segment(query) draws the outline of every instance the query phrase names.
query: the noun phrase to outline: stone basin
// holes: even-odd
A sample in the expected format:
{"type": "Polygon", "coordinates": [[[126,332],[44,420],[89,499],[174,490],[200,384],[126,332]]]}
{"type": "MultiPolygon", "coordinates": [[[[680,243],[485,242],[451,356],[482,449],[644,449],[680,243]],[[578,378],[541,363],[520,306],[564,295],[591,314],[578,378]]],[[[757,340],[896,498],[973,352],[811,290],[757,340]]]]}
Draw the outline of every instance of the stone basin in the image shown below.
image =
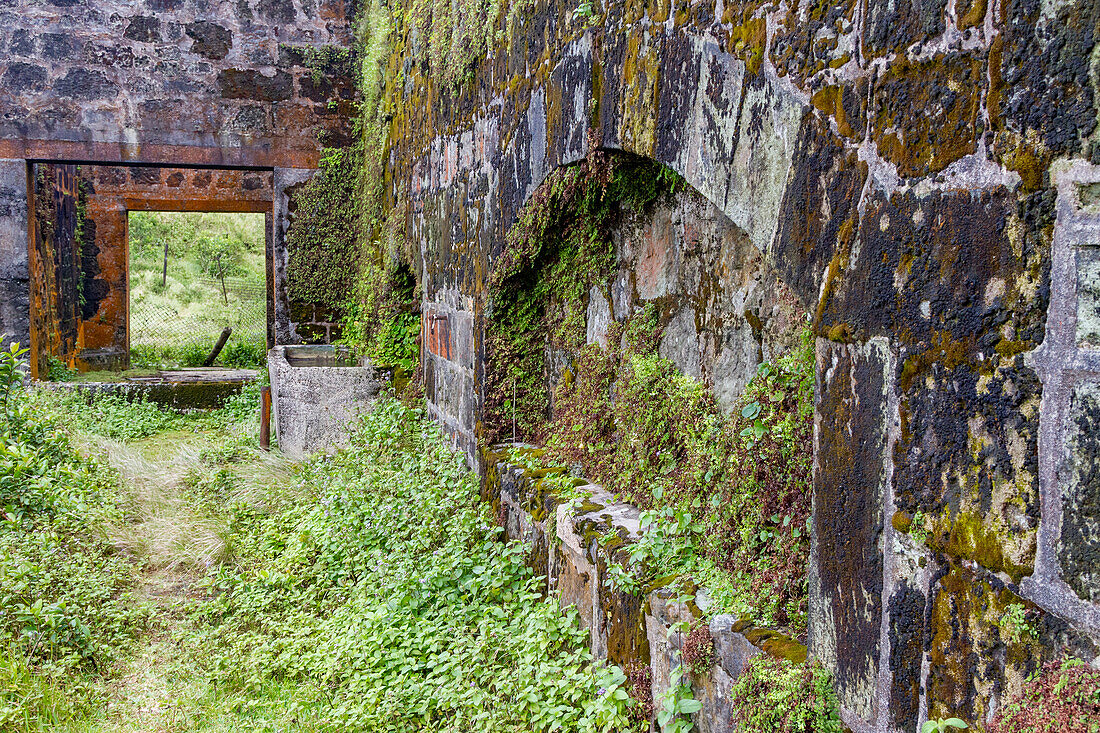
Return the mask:
{"type": "Polygon", "coordinates": [[[385,375],[366,358],[356,359],[347,350],[331,346],[277,346],[268,352],[268,365],[271,384],[274,426],[280,450],[293,458],[303,458],[312,453],[344,446],[357,418],[373,407],[381,391],[385,375]]]}

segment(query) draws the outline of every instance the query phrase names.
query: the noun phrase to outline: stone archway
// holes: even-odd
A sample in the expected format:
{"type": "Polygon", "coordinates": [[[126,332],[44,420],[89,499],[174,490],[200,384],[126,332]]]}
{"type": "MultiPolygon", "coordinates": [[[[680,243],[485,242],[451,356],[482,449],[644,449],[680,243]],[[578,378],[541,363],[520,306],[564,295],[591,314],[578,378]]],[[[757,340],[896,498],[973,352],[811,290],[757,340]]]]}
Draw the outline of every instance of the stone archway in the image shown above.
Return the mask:
{"type": "MultiPolygon", "coordinates": [[[[981,54],[999,39],[1029,48],[1033,26],[998,16],[975,36],[975,48],[950,57],[917,42],[884,58],[878,16],[852,16],[854,6],[837,6],[819,18],[805,5],[778,12],[783,21],[749,9],[719,17],[709,5],[674,11],[667,6],[609,2],[598,30],[588,28],[564,6],[545,1],[507,35],[507,49],[477,68],[474,83],[444,89],[411,64],[394,112],[389,178],[424,283],[426,391],[429,409],[475,463],[485,367],[484,317],[489,306],[487,274],[530,196],[553,170],[606,148],[656,160],[677,172],[738,227],[813,313],[817,360],[814,552],[811,564],[811,651],[834,672],[847,724],[857,731],[910,730],[927,716],[988,717],[1029,671],[1067,639],[1077,649],[1096,649],[1100,638],[1091,615],[1066,612],[1076,603],[1052,572],[1035,579],[1041,504],[1057,505],[1060,489],[1038,479],[1039,423],[1060,418],[1040,405],[1043,387],[1030,360],[1044,338],[1055,196],[1043,177],[1051,158],[1040,144],[995,151],[975,120],[990,119],[1000,139],[1024,140],[1009,129],[1033,129],[1038,137],[1062,129],[1053,117],[1023,119],[996,100],[1028,97],[1032,78],[1018,77],[1014,91],[986,88],[984,79],[1001,79],[1000,57],[981,54]],[[1054,636],[1027,649],[998,631],[999,608],[1016,603],[1040,613],[1054,636]],[[850,40],[834,46],[812,35],[827,28],[850,40]],[[999,666],[1006,648],[1019,661],[1009,670],[999,666]],[[839,75],[820,53],[831,57],[855,76],[839,75]]],[[[1043,138],[1069,155],[1079,154],[1069,136],[1043,138]]],[[[944,38],[958,30],[950,16],[944,38]]]]}

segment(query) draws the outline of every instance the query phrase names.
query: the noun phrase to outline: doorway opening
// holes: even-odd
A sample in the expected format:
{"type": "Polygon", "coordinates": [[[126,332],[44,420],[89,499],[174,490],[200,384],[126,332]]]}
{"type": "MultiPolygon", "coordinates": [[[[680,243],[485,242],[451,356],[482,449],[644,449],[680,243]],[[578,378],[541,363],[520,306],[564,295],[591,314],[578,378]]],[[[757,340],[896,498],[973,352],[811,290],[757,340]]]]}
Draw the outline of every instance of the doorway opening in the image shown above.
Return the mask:
{"type": "Polygon", "coordinates": [[[213,366],[254,369],[265,364],[268,323],[266,284],[266,254],[265,215],[261,213],[211,213],[151,211],[130,211],[128,215],[129,343],[131,368],[144,369],[213,366]]]}

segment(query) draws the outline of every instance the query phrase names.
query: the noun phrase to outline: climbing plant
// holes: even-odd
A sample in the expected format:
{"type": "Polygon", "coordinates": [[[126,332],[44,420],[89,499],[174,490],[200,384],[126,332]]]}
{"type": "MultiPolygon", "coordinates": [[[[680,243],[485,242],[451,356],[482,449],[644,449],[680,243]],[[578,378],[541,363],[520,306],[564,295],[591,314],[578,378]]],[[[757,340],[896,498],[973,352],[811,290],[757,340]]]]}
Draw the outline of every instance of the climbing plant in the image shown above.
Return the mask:
{"type": "Polygon", "coordinates": [[[358,274],[361,257],[360,240],[362,210],[359,204],[359,196],[362,180],[362,144],[356,143],[346,148],[327,149],[315,176],[293,192],[291,218],[286,237],[288,257],[287,272],[287,292],[292,301],[322,304],[330,308],[338,308],[348,296],[358,274]]]}
{"type": "Polygon", "coordinates": [[[585,315],[589,290],[596,286],[606,293],[615,264],[615,252],[610,233],[625,207],[642,208],[651,204],[660,194],[682,185],[682,179],[669,169],[653,161],[596,150],[577,164],[556,169],[533,195],[507,236],[505,248],[493,263],[490,275],[492,304],[487,326],[485,438],[489,443],[511,433],[514,419],[517,435],[526,438],[540,437],[549,417],[550,400],[546,348],[577,352],[585,345],[585,315]]]}
{"type": "Polygon", "coordinates": [[[723,412],[706,384],[681,373],[673,363],[657,354],[665,318],[660,301],[650,302],[608,326],[603,344],[586,344],[587,304],[594,289],[610,301],[610,281],[617,265],[610,234],[626,207],[642,208],[685,185],[674,173],[654,162],[597,152],[578,165],[557,170],[536,192],[512,229],[490,273],[492,299],[487,328],[485,442],[517,437],[546,445],[545,462],[581,467],[587,477],[643,509],[647,518],[641,539],[630,546],[628,567],[609,567],[609,577],[622,589],[640,591],[657,578],[678,571],[706,584],[725,611],[750,614],[757,623],[782,626],[797,634],[805,629],[812,450],[813,347],[808,329],[797,347],[773,362],[761,365],[732,410],[723,412]]]}

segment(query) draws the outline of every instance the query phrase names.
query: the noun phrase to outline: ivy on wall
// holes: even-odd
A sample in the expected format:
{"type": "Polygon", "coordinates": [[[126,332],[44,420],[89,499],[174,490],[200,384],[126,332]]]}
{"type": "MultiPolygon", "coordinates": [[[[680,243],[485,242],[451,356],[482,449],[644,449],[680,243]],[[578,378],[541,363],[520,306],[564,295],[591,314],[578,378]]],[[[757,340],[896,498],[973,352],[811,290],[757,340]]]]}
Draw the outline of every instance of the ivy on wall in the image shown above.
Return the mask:
{"type": "Polygon", "coordinates": [[[586,343],[587,302],[593,287],[610,300],[610,281],[618,265],[610,234],[625,206],[642,209],[687,185],[673,172],[652,161],[597,152],[583,163],[555,171],[536,192],[508,236],[506,246],[491,271],[492,302],[487,325],[485,444],[516,438],[544,444],[547,464],[579,466],[586,477],[643,509],[668,512],[690,530],[691,562],[674,569],[655,556],[657,576],[673,572],[691,574],[710,589],[724,610],[750,615],[757,624],[782,626],[797,635],[805,631],[812,453],[813,345],[807,329],[800,347],[758,370],[731,414],[723,413],[707,385],[685,375],[657,353],[666,315],[661,301],[650,302],[608,328],[606,346],[586,343]]]}
{"type": "Polygon", "coordinates": [[[286,236],[288,254],[287,289],[291,301],[319,304],[337,310],[348,297],[358,275],[361,260],[360,241],[362,210],[359,201],[362,177],[362,146],[356,144],[344,149],[328,149],[315,176],[297,189],[292,197],[291,223],[286,236]]]}

